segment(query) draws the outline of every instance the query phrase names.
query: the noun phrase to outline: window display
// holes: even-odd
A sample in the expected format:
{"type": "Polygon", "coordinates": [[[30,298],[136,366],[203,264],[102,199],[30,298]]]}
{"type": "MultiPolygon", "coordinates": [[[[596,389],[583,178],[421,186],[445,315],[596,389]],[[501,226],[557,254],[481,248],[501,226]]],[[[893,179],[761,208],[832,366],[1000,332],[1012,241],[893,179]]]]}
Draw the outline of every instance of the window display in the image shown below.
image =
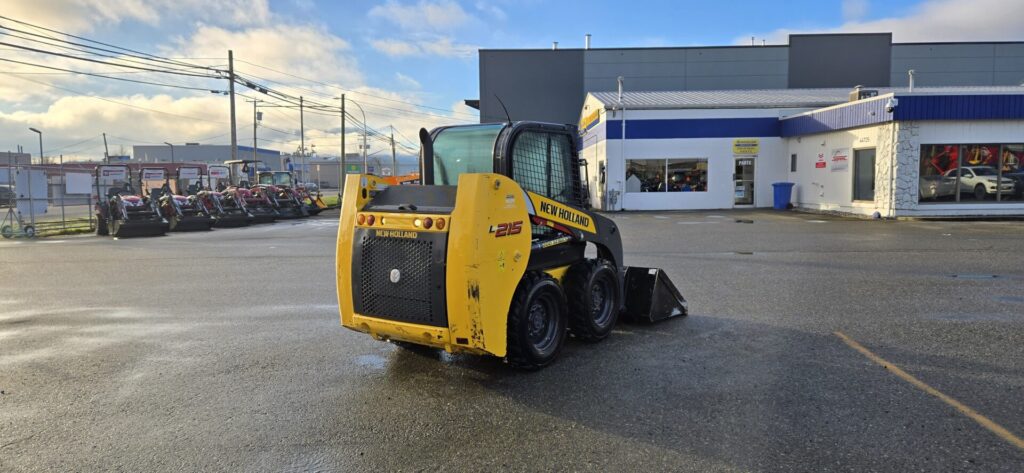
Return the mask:
{"type": "Polygon", "coordinates": [[[923,203],[965,202],[974,203],[995,201],[1000,202],[1024,202],[1024,172],[1021,168],[1021,162],[1024,157],[1024,144],[926,144],[921,147],[919,201],[923,203]]]}
{"type": "Polygon", "coordinates": [[[626,192],[707,192],[707,180],[708,160],[703,158],[695,159],[665,159],[627,160],[626,181],[626,192]]]}

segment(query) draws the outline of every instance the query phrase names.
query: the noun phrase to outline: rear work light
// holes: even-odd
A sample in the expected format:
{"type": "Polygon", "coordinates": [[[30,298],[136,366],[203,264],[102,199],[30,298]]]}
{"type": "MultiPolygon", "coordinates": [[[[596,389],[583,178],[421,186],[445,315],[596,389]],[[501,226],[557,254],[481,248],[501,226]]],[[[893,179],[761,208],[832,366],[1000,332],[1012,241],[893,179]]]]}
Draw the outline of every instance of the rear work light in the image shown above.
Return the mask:
{"type": "Polygon", "coordinates": [[[442,218],[437,218],[435,222],[435,228],[439,230],[443,230],[445,227],[445,220],[442,218]]]}

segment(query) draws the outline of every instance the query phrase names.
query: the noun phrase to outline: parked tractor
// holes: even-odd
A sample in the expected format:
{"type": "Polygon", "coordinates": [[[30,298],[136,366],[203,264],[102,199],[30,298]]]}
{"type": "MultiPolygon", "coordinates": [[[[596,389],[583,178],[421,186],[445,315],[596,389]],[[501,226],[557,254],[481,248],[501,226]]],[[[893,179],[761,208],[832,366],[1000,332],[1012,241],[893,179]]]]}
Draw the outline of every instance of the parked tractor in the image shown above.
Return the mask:
{"type": "Polygon", "coordinates": [[[131,182],[130,168],[125,165],[100,165],[95,168],[94,181],[96,200],[94,208],[97,220],[96,235],[110,235],[117,238],[164,235],[169,229],[170,225],[168,220],[164,218],[155,202],[138,192],[131,182]]]}
{"type": "Polygon", "coordinates": [[[247,209],[242,199],[237,192],[227,192],[230,184],[230,170],[227,166],[219,165],[211,165],[207,167],[207,174],[200,177],[200,189],[195,194],[196,198],[216,220],[215,227],[238,227],[250,225],[254,219],[253,215],[247,209]]]}
{"type": "Polygon", "coordinates": [[[274,221],[281,216],[275,205],[268,194],[259,189],[258,186],[251,187],[252,177],[261,163],[256,160],[234,160],[224,162],[229,169],[229,180],[230,186],[224,189],[224,195],[236,197],[242,201],[245,207],[254,218],[254,223],[268,223],[274,221]]]}
{"type": "Polygon", "coordinates": [[[269,172],[264,171],[258,174],[258,187],[262,189],[276,203],[277,209],[283,218],[302,218],[310,215],[306,206],[302,201],[301,197],[292,184],[292,177],[290,172],[280,171],[269,172]]]}
{"type": "MultiPolygon", "coordinates": [[[[215,221],[212,216],[198,201],[195,197],[182,195],[174,190],[175,184],[170,180],[167,170],[163,168],[144,167],[139,170],[139,181],[144,193],[149,196],[150,200],[156,202],[163,216],[169,221],[169,231],[210,231],[215,221]]],[[[186,167],[185,171],[187,176],[193,176],[197,182],[202,171],[197,167],[186,167]]],[[[179,178],[176,182],[181,180],[180,175],[182,168],[178,168],[179,178]]]]}

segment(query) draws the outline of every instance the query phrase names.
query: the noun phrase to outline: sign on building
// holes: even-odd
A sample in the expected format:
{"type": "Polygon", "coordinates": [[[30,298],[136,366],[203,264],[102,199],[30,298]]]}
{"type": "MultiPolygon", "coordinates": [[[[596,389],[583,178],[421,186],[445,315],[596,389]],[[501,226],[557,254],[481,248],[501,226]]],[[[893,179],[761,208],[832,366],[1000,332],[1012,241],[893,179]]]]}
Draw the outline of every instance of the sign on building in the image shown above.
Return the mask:
{"type": "Polygon", "coordinates": [[[849,170],[850,149],[833,149],[831,156],[831,172],[840,172],[849,170]]]}
{"type": "Polygon", "coordinates": [[[739,138],[733,140],[733,152],[734,156],[757,156],[759,153],[759,139],[755,138],[739,138]]]}

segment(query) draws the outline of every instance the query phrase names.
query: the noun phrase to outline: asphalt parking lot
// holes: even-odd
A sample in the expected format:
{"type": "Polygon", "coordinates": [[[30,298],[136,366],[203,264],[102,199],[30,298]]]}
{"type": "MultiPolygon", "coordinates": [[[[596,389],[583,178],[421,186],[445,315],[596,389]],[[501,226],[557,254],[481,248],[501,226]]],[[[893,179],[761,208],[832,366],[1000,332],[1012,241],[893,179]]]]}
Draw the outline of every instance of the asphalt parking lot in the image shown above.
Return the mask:
{"type": "Polygon", "coordinates": [[[1024,432],[1024,222],[939,222],[847,220],[791,212],[630,213],[614,216],[623,232],[627,264],[664,267],[689,301],[692,316],[652,325],[620,325],[610,339],[593,346],[571,341],[556,364],[537,373],[515,372],[496,359],[406,351],[339,327],[334,288],[334,216],[250,228],[117,241],[92,237],[0,242],[0,471],[370,471],[594,471],[1022,471],[1024,448],[1014,443],[1024,432]],[[897,374],[895,367],[932,391],[897,374]]]}

